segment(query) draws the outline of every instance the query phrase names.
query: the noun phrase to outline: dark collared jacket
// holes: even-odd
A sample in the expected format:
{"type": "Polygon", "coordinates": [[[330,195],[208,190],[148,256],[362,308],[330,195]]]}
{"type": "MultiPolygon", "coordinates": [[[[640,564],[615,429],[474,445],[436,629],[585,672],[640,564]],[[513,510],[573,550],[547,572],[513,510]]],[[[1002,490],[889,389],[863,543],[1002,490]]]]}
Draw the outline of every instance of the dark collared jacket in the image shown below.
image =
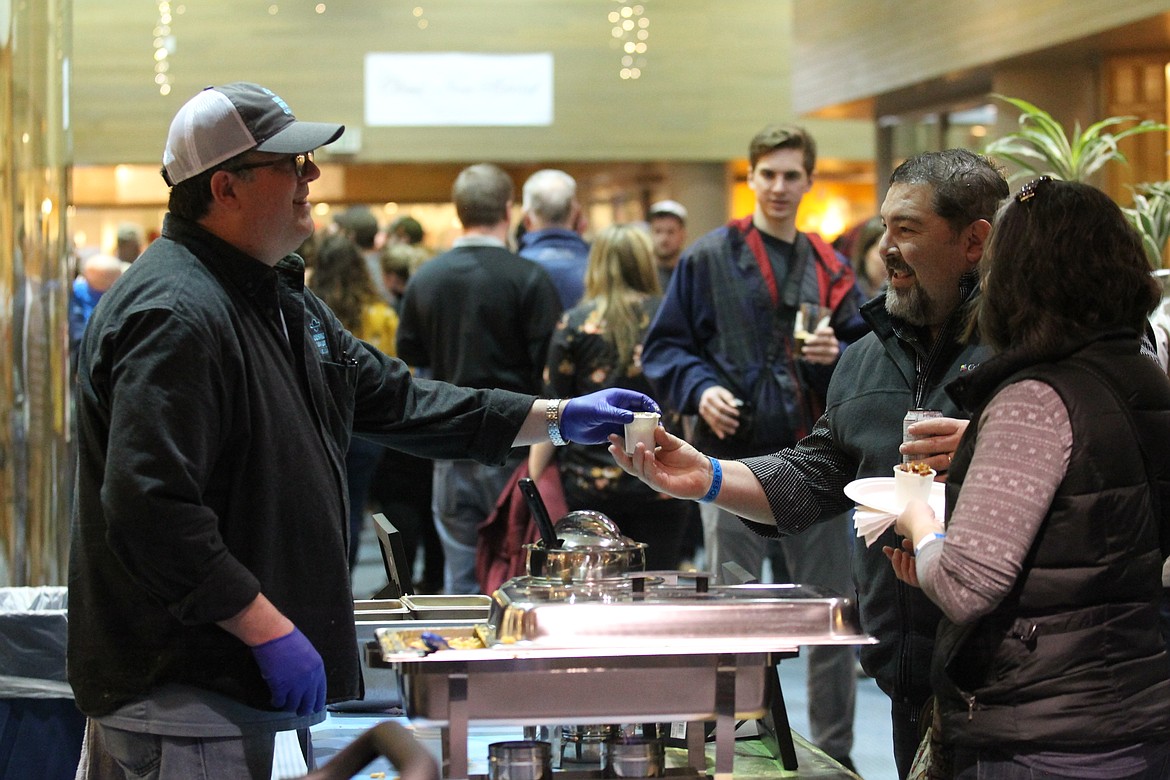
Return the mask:
{"type": "Polygon", "coordinates": [[[791,444],[808,432],[819,414],[819,406],[834,368],[796,361],[792,339],[793,319],[801,303],[818,303],[832,309],[832,324],[840,340],[851,341],[859,337],[846,327],[855,320],[861,300],[848,263],[812,234],[797,233],[786,278],[766,279],[762,270],[771,266],[761,235],[750,217],[734,221],[701,237],[684,253],[645,339],[642,357],[643,370],[655,388],[659,399],[683,414],[696,414],[703,391],[715,385],[726,387],[745,403],[737,433],[719,440],[700,418],[693,442],[707,454],[718,457],[743,457],[763,454],[791,444]]]}
{"type": "MultiPolygon", "coordinates": [[[[906,411],[917,406],[941,410],[946,417],[967,417],[946,393],[946,384],[990,356],[990,349],[977,343],[960,344],[954,337],[964,317],[961,309],[933,350],[927,350],[915,329],[889,316],[881,296],[866,303],[861,310],[873,331],[844,351],[830,382],[826,411],[809,436],[790,449],[744,461],[763,485],[776,519],[776,527],[748,522],[751,529],[766,536],[798,533],[817,521],[828,519],[854,506],[843,490],[852,479],[890,476],[892,467],[901,462],[902,420],[906,411]]],[[[860,538],[855,540],[853,566],[862,629],[880,642],[860,648],[862,665],[893,700],[920,706],[931,694],[929,670],[940,611],[920,590],[898,581],[881,547],[900,544],[892,527],[870,547],[860,538]]],[[[968,283],[968,305],[976,294],[973,274],[968,283]]]]}
{"type": "Polygon", "coordinates": [[[325,660],[329,702],[355,698],[361,691],[346,553],[347,515],[344,460],[351,430],[427,457],[466,457],[502,464],[534,398],[495,390],[472,391],[412,378],[405,365],[356,340],[303,284],[303,264],[293,255],[272,269],[195,225],[170,214],[158,239],[106,295],[92,317],[80,351],[77,393],[79,471],[71,541],[68,674],[78,705],[88,715],[102,715],[168,681],[205,687],[259,708],[268,708],[270,695],[247,646],[216,625],[264,594],[303,631],[325,660]]]}

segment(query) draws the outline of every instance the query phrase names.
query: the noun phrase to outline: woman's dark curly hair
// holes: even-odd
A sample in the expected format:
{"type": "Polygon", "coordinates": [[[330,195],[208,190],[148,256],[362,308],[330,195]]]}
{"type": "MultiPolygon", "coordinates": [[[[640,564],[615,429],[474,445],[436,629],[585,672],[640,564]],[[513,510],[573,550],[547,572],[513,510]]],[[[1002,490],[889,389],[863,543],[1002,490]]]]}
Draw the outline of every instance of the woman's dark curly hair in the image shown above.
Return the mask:
{"type": "Polygon", "coordinates": [[[1121,328],[1143,332],[1146,318],[1160,300],[1160,287],[1152,277],[1140,238],[1116,204],[1103,192],[1086,184],[1041,178],[1024,186],[1018,195],[1001,207],[981,264],[982,291],[973,313],[981,338],[996,350],[1021,350],[1036,354],[1050,354],[1093,335],[1121,328]]]}

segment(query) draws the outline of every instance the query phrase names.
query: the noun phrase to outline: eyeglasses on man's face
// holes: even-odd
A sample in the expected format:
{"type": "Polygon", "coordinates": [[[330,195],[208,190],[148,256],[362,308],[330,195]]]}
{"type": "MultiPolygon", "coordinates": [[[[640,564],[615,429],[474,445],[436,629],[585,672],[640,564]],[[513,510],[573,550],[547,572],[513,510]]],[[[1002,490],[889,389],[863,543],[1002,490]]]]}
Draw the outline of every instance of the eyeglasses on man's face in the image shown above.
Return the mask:
{"type": "Polygon", "coordinates": [[[274,167],[287,164],[291,161],[297,178],[303,177],[307,164],[313,161],[312,151],[261,162],[248,163],[234,166],[224,169],[230,172],[237,172],[265,167],[274,167]]]}

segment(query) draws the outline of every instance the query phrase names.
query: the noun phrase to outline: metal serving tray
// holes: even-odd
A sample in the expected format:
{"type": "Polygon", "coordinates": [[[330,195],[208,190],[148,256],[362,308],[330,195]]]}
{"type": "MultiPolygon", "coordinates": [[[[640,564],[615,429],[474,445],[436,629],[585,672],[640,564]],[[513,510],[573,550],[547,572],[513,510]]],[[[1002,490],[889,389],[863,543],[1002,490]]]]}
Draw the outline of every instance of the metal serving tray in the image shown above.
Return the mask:
{"type": "Polygon", "coordinates": [[[860,632],[855,603],[825,589],[801,585],[756,585],[714,586],[705,589],[677,576],[637,576],[608,580],[564,584],[523,576],[505,582],[493,597],[490,644],[522,644],[526,646],[574,648],[596,648],[616,645],[657,649],[692,646],[714,652],[767,650],[804,645],[866,644],[875,641],[860,632]]]}
{"type": "Polygon", "coordinates": [[[375,640],[375,629],[401,621],[410,619],[410,613],[406,606],[398,599],[354,600],[354,617],[359,651],[368,643],[375,640]]]}
{"type": "Polygon", "coordinates": [[[415,620],[476,620],[483,621],[488,619],[492,602],[490,597],[483,595],[450,595],[446,594],[430,595],[407,594],[402,597],[402,602],[415,620]]]}
{"type": "Polygon", "coordinates": [[[368,612],[390,612],[406,616],[409,611],[404,602],[400,599],[395,598],[393,599],[368,599],[354,600],[354,607],[355,619],[360,619],[358,616],[368,612]]]}
{"type": "MultiPolygon", "coordinates": [[[[442,650],[423,656],[398,650],[418,634],[395,628],[377,629],[384,655],[398,669],[400,690],[407,716],[442,725],[453,718],[506,725],[528,725],[536,723],[589,724],[600,722],[641,722],[706,720],[716,718],[717,690],[734,691],[734,712],[738,718],[760,717],[767,708],[766,677],[773,662],[769,653],[686,653],[653,655],[642,652],[589,654],[533,649],[442,650]]],[[[466,628],[441,632],[445,635],[469,636],[475,631],[466,628]]]]}
{"type": "Polygon", "coordinates": [[[633,577],[564,585],[526,576],[507,581],[494,595],[491,620],[452,632],[448,638],[479,636],[484,648],[428,651],[417,641],[423,627],[404,624],[376,630],[383,662],[398,667],[408,716],[444,722],[451,704],[449,677],[464,679],[468,719],[527,724],[552,718],[561,723],[589,723],[662,719],[701,720],[714,717],[715,680],[720,668],[734,677],[736,715],[753,718],[766,707],[764,670],[773,664],[772,655],[793,655],[800,645],[862,644],[874,641],[859,632],[852,602],[821,589],[797,585],[705,586],[671,577],[633,577]]]}
{"type": "MultiPolygon", "coordinates": [[[[854,603],[822,589],[796,585],[709,586],[707,577],[687,578],[677,573],[637,573],[620,578],[564,584],[541,578],[521,577],[508,581],[494,594],[490,620],[459,629],[461,637],[479,636],[485,646],[480,649],[418,649],[419,625],[407,623],[376,629],[381,655],[377,662],[395,667],[407,716],[443,726],[448,778],[466,778],[466,737],[469,722],[489,722],[509,725],[686,722],[688,754],[693,767],[705,768],[701,721],[717,721],[716,777],[731,777],[735,720],[773,716],[786,740],[788,727],[774,667],[781,657],[795,655],[799,645],[863,644],[875,641],[859,632],[854,603]]],[[[778,749],[786,756],[792,753],[790,739],[778,749]]],[[[785,758],[785,768],[796,768],[794,755],[785,758]]]]}

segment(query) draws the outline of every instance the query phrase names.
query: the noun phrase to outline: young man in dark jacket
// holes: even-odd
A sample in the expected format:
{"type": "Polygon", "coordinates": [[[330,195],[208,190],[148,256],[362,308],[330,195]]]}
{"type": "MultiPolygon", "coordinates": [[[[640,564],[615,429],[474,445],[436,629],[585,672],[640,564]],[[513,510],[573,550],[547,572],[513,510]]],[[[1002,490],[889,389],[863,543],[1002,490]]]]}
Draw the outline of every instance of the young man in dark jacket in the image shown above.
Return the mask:
{"type": "MultiPolygon", "coordinates": [[[[754,213],[700,237],[683,256],[643,347],[643,369],[656,387],[682,414],[698,414],[694,443],[701,450],[729,458],[762,455],[793,444],[810,430],[819,412],[842,341],[857,337],[844,329],[856,316],[861,299],[850,266],[817,235],[796,230],[797,209],[812,183],[816,157],[815,141],[802,128],[776,125],[764,128],[749,144],[749,185],[757,195],[754,213]],[[817,332],[800,349],[794,341],[794,322],[802,304],[814,304],[827,313],[825,323],[810,323],[806,329],[817,332]]],[[[849,572],[849,519],[845,514],[805,535],[778,542],[761,540],[731,514],[712,504],[701,507],[707,567],[719,574],[724,563],[736,562],[759,580],[765,558],[772,560],[774,578],[827,587],[845,596],[852,591],[849,572]]],[[[808,654],[811,740],[835,759],[850,767],[855,690],[854,657],[848,647],[813,647],[808,654]]]]}

